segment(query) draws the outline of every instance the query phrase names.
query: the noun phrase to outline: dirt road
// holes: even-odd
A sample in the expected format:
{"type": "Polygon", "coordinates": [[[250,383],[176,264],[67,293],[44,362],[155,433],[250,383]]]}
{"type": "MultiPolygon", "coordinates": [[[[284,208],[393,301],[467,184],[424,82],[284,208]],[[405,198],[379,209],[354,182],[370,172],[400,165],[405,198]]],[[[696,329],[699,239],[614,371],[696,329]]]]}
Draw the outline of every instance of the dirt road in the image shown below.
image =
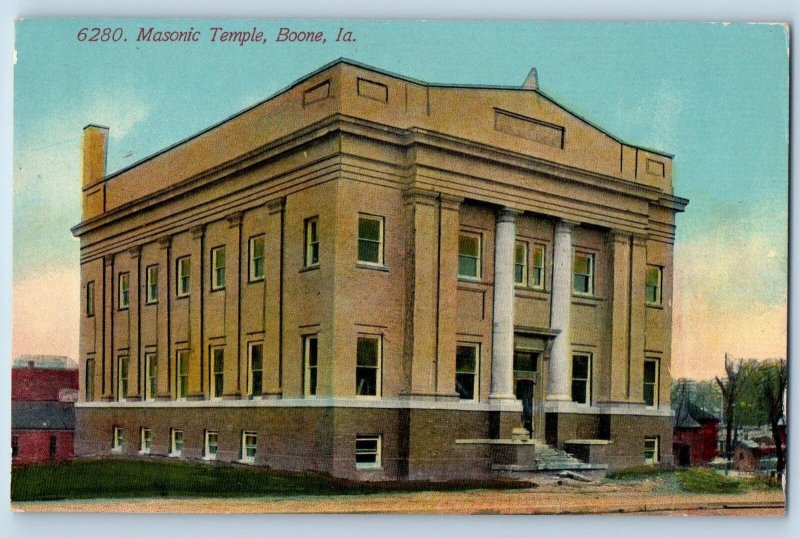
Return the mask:
{"type": "Polygon", "coordinates": [[[211,498],[171,499],[152,498],[138,499],[64,501],[25,503],[11,503],[14,510],[37,512],[111,512],[134,513],[152,512],[165,513],[418,513],[461,514],[563,514],[568,513],[591,514],[604,513],[629,514],[633,513],[680,514],[783,515],[784,497],[780,490],[754,491],[738,494],[711,494],[665,493],[652,491],[646,484],[631,484],[546,485],[523,490],[475,490],[459,492],[425,492],[313,497],[215,499],[211,498]]]}

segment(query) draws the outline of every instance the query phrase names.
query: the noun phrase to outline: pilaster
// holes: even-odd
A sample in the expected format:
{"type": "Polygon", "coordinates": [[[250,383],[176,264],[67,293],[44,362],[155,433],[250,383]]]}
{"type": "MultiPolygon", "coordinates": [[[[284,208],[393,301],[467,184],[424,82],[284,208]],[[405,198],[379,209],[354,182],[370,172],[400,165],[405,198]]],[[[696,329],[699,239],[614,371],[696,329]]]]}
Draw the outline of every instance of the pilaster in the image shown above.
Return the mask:
{"type": "Polygon", "coordinates": [[[282,397],[282,365],[283,343],[282,327],[283,311],[282,307],[284,254],[283,243],[283,225],[285,202],[285,197],[267,202],[266,209],[264,277],[264,310],[264,346],[262,395],[266,397],[282,397]],[[278,253],[278,256],[267,257],[268,253],[278,253]]]}
{"type": "Polygon", "coordinates": [[[170,285],[172,281],[171,262],[171,236],[166,236],[158,239],[159,249],[157,308],[156,312],[157,328],[157,399],[171,399],[171,390],[174,385],[171,381],[171,370],[170,319],[170,304],[171,300],[170,285]]]}
{"type": "Polygon", "coordinates": [[[188,368],[188,398],[199,399],[204,397],[209,378],[208,367],[205,363],[202,332],[203,289],[204,273],[203,269],[204,239],[205,230],[202,224],[191,229],[192,243],[190,264],[189,328],[190,356],[188,368]]]}
{"type": "Polygon", "coordinates": [[[241,299],[240,295],[241,235],[242,212],[238,212],[228,216],[229,227],[225,253],[226,272],[225,277],[225,333],[226,337],[223,396],[228,397],[239,397],[245,388],[247,379],[242,380],[242,376],[247,373],[246,352],[241,354],[240,329],[240,319],[241,299]]]}

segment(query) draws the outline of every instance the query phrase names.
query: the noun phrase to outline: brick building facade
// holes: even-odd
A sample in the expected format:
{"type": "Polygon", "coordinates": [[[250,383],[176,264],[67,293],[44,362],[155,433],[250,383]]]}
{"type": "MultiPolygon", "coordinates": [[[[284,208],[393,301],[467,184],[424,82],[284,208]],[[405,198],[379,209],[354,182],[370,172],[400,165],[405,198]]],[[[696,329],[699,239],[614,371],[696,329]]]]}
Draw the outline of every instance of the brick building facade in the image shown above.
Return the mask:
{"type": "Polygon", "coordinates": [[[91,125],[84,129],[83,219],[72,231],[81,240],[81,401],[78,405],[77,454],[156,454],[254,463],[281,469],[309,469],[360,479],[488,477],[513,432],[521,447],[544,443],[579,452],[612,468],[671,461],[670,362],[674,218],[688,202],[673,195],[671,156],[624,143],[555,103],[540,90],[533,71],[522,87],[464,87],[424,83],[342,59],[309,74],[273,97],[117,173],[105,174],[107,128],[91,125]],[[522,426],[534,441],[519,441],[522,426]]]}
{"type": "Polygon", "coordinates": [[[63,357],[37,356],[26,356],[15,361],[12,370],[12,401],[11,426],[12,463],[16,465],[47,461],[58,461],[72,458],[75,422],[74,403],[77,398],[78,382],[78,369],[63,357]]]}

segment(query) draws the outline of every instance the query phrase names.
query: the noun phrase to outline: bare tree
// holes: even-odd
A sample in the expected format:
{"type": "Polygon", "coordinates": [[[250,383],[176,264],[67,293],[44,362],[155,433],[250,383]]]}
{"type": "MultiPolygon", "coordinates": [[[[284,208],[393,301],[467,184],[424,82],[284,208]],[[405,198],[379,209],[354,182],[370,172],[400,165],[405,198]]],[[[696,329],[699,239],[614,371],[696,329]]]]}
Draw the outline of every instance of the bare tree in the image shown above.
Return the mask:
{"type": "Polygon", "coordinates": [[[760,366],[761,380],[761,386],[768,411],[769,421],[774,442],[775,442],[777,463],[776,467],[777,473],[783,473],[785,466],[785,455],[780,427],[780,421],[784,416],[784,392],[787,386],[788,376],[786,359],[764,361],[760,366]]]}
{"type": "Polygon", "coordinates": [[[736,403],[740,389],[740,373],[743,361],[729,358],[726,352],[725,359],[725,364],[726,378],[723,380],[717,376],[715,379],[721,390],[723,397],[723,417],[726,427],[726,432],[725,455],[729,462],[732,460],[733,455],[734,433],[734,427],[736,403]]]}

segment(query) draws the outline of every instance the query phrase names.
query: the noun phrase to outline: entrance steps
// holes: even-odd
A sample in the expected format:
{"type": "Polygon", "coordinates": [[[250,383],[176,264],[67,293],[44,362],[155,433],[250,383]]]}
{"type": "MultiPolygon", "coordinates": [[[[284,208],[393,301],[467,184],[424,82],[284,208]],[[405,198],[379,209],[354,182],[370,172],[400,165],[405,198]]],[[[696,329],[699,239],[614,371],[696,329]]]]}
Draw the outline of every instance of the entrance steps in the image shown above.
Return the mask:
{"type": "Polygon", "coordinates": [[[553,447],[539,440],[532,440],[528,442],[534,445],[534,451],[518,452],[517,457],[511,462],[495,460],[492,465],[492,473],[507,476],[513,476],[518,474],[539,473],[555,473],[561,471],[573,471],[593,475],[604,474],[607,468],[607,464],[589,463],[582,461],[563,450],[553,447]]]}

